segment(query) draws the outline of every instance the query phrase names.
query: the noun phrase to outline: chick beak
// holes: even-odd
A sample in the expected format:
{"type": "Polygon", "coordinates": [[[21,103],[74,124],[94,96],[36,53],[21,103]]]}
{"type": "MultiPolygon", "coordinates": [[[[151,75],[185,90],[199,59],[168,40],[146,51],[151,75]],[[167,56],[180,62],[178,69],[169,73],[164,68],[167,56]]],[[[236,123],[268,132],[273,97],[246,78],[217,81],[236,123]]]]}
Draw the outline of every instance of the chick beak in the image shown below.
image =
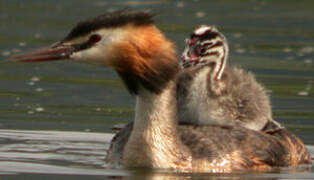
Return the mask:
{"type": "Polygon", "coordinates": [[[50,61],[65,60],[70,59],[71,54],[74,52],[75,52],[75,50],[74,46],[69,45],[65,45],[58,43],[49,47],[36,50],[24,53],[25,54],[15,55],[8,59],[8,61],[19,62],[35,62],[50,61]]]}

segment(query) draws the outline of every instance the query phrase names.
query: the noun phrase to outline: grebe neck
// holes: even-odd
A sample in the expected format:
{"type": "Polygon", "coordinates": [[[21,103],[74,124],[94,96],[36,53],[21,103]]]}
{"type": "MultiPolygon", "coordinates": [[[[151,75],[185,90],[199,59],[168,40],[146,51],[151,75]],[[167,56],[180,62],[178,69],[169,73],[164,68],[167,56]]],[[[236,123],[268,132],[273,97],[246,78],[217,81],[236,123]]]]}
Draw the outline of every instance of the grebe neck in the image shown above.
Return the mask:
{"type": "Polygon", "coordinates": [[[138,132],[143,132],[147,130],[146,126],[147,127],[151,128],[151,127],[163,125],[171,126],[174,132],[177,129],[172,127],[177,127],[176,114],[175,108],[169,108],[173,105],[170,103],[175,101],[174,92],[173,87],[174,89],[174,83],[170,81],[167,86],[161,93],[157,94],[147,90],[145,88],[141,88],[139,93],[136,97],[136,105],[135,122],[134,126],[138,132]]]}
{"type": "Polygon", "coordinates": [[[127,167],[142,167],[178,169],[178,166],[183,167],[187,167],[188,162],[183,159],[188,159],[187,152],[182,144],[177,130],[175,89],[175,84],[173,80],[178,72],[179,68],[176,56],[174,45],[162,35],[156,27],[151,26],[138,29],[132,34],[127,45],[123,44],[116,48],[120,51],[115,54],[124,54],[124,56],[118,57],[117,62],[119,62],[116,69],[123,80],[130,93],[136,95],[136,109],[134,126],[128,141],[125,146],[122,157],[122,163],[127,167]]]}
{"type": "Polygon", "coordinates": [[[157,94],[143,88],[140,88],[139,92],[136,98],[136,109],[135,120],[133,130],[124,150],[123,157],[124,164],[128,166],[160,168],[163,168],[176,170],[189,169],[190,165],[190,155],[183,144],[181,142],[178,132],[178,125],[176,119],[176,114],[175,101],[175,93],[174,95],[175,82],[170,81],[161,93],[157,94]]]}
{"type": "Polygon", "coordinates": [[[229,50],[227,42],[225,38],[224,37],[220,37],[222,38],[222,41],[217,42],[217,47],[216,52],[217,50],[218,54],[217,60],[214,67],[213,72],[214,75],[213,76],[214,80],[221,80],[223,72],[224,72],[227,63],[229,52],[229,50]]]}

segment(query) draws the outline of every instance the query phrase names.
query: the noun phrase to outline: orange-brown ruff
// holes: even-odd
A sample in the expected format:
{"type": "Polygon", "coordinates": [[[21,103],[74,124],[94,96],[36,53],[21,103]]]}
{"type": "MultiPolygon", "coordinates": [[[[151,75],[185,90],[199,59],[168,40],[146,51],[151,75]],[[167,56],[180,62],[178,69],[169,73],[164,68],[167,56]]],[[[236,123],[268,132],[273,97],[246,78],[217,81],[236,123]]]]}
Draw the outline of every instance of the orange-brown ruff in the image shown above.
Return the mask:
{"type": "Polygon", "coordinates": [[[156,27],[152,26],[148,26],[136,27],[134,25],[130,25],[124,28],[129,32],[129,36],[124,42],[118,43],[112,46],[110,54],[112,54],[112,58],[114,63],[113,66],[125,81],[124,81],[132,93],[136,93],[137,89],[138,88],[130,87],[135,85],[131,83],[142,83],[142,85],[151,90],[158,92],[160,87],[158,87],[163,80],[169,78],[173,76],[173,71],[176,71],[177,68],[176,57],[174,56],[175,52],[173,44],[165,40],[165,39],[156,27]],[[162,51],[163,53],[159,52],[162,51]]]}
{"type": "Polygon", "coordinates": [[[136,95],[136,112],[134,124],[131,129],[131,133],[120,153],[121,159],[121,164],[127,167],[138,167],[170,169],[176,171],[203,172],[230,172],[238,170],[248,170],[265,171],[274,166],[288,166],[311,162],[307,154],[302,158],[294,158],[299,155],[281,138],[242,128],[226,126],[196,126],[191,125],[179,126],[176,119],[175,86],[174,77],[178,70],[173,46],[153,24],[149,13],[124,10],[103,15],[82,23],[73,30],[67,38],[59,43],[47,49],[12,57],[11,61],[21,61],[25,62],[70,59],[74,61],[113,67],[118,72],[130,92],[136,95]],[[145,47],[151,43],[154,47],[145,47]]]}

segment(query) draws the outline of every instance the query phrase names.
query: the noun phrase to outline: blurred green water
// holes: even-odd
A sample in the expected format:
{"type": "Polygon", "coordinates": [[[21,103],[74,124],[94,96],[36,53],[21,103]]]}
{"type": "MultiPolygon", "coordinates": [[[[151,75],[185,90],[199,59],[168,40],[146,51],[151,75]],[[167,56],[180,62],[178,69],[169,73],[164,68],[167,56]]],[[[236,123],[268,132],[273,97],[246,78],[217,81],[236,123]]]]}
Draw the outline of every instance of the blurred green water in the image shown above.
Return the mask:
{"type": "MultiPolygon", "coordinates": [[[[113,124],[124,123],[132,120],[134,115],[134,97],[130,96],[113,70],[107,68],[60,62],[29,64],[2,63],[9,55],[42,46],[47,46],[63,38],[79,20],[109,11],[127,6],[142,9],[149,9],[160,14],[156,18],[157,26],[177,45],[178,53],[182,51],[184,40],[195,27],[201,24],[208,24],[215,25],[227,36],[231,49],[230,63],[244,68],[255,73],[257,78],[269,91],[272,100],[274,117],[303,139],[306,144],[314,144],[314,90],[311,85],[314,80],[314,1],[306,0],[295,1],[289,0],[190,0],[183,1],[169,0],[132,1],[120,0],[70,0],[64,1],[44,0],[0,0],[0,129],[7,129],[110,132],[113,124]]],[[[21,179],[25,176],[15,176],[10,179],[21,179]]],[[[48,175],[44,178],[55,178],[48,175]]],[[[76,178],[87,178],[80,176],[76,178]]]]}

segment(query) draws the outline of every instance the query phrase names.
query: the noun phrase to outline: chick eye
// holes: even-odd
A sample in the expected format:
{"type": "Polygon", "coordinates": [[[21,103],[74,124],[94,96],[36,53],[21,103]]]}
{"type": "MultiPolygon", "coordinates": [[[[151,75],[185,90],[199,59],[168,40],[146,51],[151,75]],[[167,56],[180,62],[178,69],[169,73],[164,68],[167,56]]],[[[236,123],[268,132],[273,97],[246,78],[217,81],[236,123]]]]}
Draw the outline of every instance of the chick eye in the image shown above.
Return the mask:
{"type": "Polygon", "coordinates": [[[89,41],[93,43],[95,43],[99,42],[102,38],[100,35],[96,34],[95,34],[91,36],[90,35],[89,41]]]}
{"type": "Polygon", "coordinates": [[[195,54],[201,56],[199,55],[204,55],[205,54],[207,50],[204,46],[198,45],[196,45],[194,49],[194,52],[195,54]]]}
{"type": "Polygon", "coordinates": [[[207,49],[204,47],[200,47],[199,52],[201,55],[205,54],[207,49]]]}

